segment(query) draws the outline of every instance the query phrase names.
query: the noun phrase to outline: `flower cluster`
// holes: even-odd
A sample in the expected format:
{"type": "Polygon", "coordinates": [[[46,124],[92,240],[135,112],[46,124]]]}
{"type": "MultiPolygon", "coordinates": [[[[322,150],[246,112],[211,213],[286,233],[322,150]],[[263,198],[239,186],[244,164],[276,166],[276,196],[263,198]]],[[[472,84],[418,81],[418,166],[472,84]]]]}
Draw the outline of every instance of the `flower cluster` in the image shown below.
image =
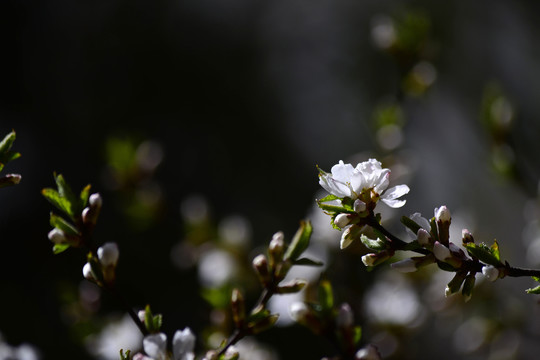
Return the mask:
{"type": "Polygon", "coordinates": [[[373,216],[373,212],[379,200],[393,208],[402,207],[406,201],[398,198],[408,193],[410,189],[407,185],[399,185],[388,189],[389,183],[390,170],[382,167],[381,163],[373,158],[358,164],[354,167],[350,164],[346,164],[342,161],[332,167],[330,174],[319,169],[319,183],[330,195],[318,201],[318,206],[332,216],[332,223],[336,228],[344,229],[340,244],[342,249],[347,247],[355,240],[360,238],[363,228],[373,216]],[[339,205],[328,204],[332,201],[337,201],[339,205]]]}

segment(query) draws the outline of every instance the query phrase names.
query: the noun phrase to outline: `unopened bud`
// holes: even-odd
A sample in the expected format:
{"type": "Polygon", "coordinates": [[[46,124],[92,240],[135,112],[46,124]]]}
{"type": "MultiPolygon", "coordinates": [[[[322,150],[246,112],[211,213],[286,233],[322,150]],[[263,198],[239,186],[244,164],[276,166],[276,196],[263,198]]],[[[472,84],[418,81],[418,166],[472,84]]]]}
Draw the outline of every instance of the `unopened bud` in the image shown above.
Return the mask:
{"type": "Polygon", "coordinates": [[[85,278],[90,281],[95,282],[96,282],[96,279],[93,273],[92,268],[90,263],[86,263],[83,267],[82,271],[83,273],[84,278],[85,278]]]}
{"type": "Polygon", "coordinates": [[[289,312],[290,316],[293,320],[297,322],[302,323],[305,318],[310,314],[310,311],[308,307],[304,302],[299,302],[299,301],[291,304],[289,308],[289,312]]]}
{"type": "Polygon", "coordinates": [[[343,249],[347,247],[355,240],[360,238],[362,227],[356,225],[352,225],[343,232],[340,243],[340,248],[343,249]]]}
{"type": "Polygon", "coordinates": [[[348,215],[349,214],[341,213],[337,215],[334,220],[334,224],[340,228],[343,228],[349,224],[350,220],[350,219],[348,215]]]}
{"type": "Polygon", "coordinates": [[[244,299],[242,294],[239,290],[235,288],[232,292],[231,301],[231,305],[233,317],[233,320],[237,328],[242,328],[243,323],[245,318],[245,304],[244,299]]]}
{"type": "Polygon", "coordinates": [[[9,186],[19,184],[21,180],[21,175],[19,174],[8,174],[0,178],[0,188],[9,186]]]}
{"type": "Polygon", "coordinates": [[[446,222],[450,223],[451,221],[451,215],[449,209],[445,206],[444,205],[440,207],[435,209],[435,217],[437,222],[441,221],[442,222],[446,222]]]}
{"type": "Polygon", "coordinates": [[[464,281],[467,274],[466,272],[457,272],[453,279],[449,282],[445,290],[445,296],[447,297],[453,294],[458,292],[460,290],[461,286],[464,281]]]}
{"type": "Polygon", "coordinates": [[[353,208],[355,212],[359,213],[365,211],[366,209],[366,203],[359,199],[356,199],[353,204],[353,208]]]}
{"type": "Polygon", "coordinates": [[[90,206],[99,210],[102,206],[102,198],[100,194],[98,193],[93,193],[95,194],[91,194],[89,198],[89,204],[90,206]]]}
{"type": "Polygon", "coordinates": [[[234,346],[229,346],[225,352],[223,359],[224,360],[236,360],[239,358],[239,354],[238,349],[234,346]]]}
{"type": "Polygon", "coordinates": [[[432,240],[428,231],[423,228],[420,228],[417,233],[417,239],[419,244],[424,247],[431,245],[432,240]]]}
{"type": "Polygon", "coordinates": [[[437,241],[434,244],[433,252],[437,260],[445,262],[447,260],[451,258],[451,253],[448,247],[444,246],[444,245],[437,241]]]}
{"type": "Polygon", "coordinates": [[[271,266],[280,262],[283,260],[283,256],[285,249],[285,245],[284,236],[282,232],[277,232],[272,238],[269,245],[269,251],[271,266]]]}
{"type": "Polygon", "coordinates": [[[389,251],[385,250],[377,253],[371,253],[364,255],[361,259],[365,266],[370,267],[378,265],[387,260],[392,256],[394,255],[394,251],[389,251]]]}
{"type": "Polygon", "coordinates": [[[370,344],[368,344],[368,345],[358,351],[355,355],[355,360],[381,360],[382,358],[377,349],[374,345],[370,344]]]}
{"type": "Polygon", "coordinates": [[[56,244],[58,244],[65,243],[67,239],[65,233],[61,230],[57,228],[53,228],[48,234],[48,237],[50,241],[56,244]]]}
{"type": "Polygon", "coordinates": [[[248,325],[248,327],[252,334],[257,334],[268,329],[273,326],[276,322],[279,316],[278,314],[272,314],[253,322],[248,325]]]}
{"type": "Polygon", "coordinates": [[[351,327],[354,323],[354,315],[351,308],[348,303],[343,303],[340,307],[337,315],[336,322],[338,327],[345,328],[351,327]]]}
{"type": "Polygon", "coordinates": [[[469,274],[465,279],[464,283],[463,284],[462,293],[465,302],[468,302],[471,298],[475,283],[475,274],[469,274]]]}
{"type": "Polygon", "coordinates": [[[254,268],[262,283],[265,284],[270,280],[270,276],[268,266],[268,262],[266,257],[262,253],[254,258],[252,262],[253,268],[254,268]]]}
{"type": "Polygon", "coordinates": [[[144,310],[139,310],[137,314],[137,315],[139,319],[142,323],[145,323],[146,315],[146,311],[144,310]]]}
{"type": "Polygon", "coordinates": [[[474,243],[474,239],[472,233],[467,229],[463,229],[462,232],[462,240],[463,244],[470,243],[474,243]]]}
{"type": "Polygon", "coordinates": [[[211,350],[206,353],[204,358],[201,360],[218,360],[218,352],[214,350],[211,350]]]}
{"type": "Polygon", "coordinates": [[[116,266],[119,256],[119,250],[117,244],[113,242],[108,242],[110,243],[106,243],[97,250],[98,259],[103,267],[116,266]]]}
{"type": "Polygon", "coordinates": [[[499,270],[495,267],[491,265],[485,265],[487,266],[483,266],[482,271],[483,275],[490,281],[493,282],[498,279],[500,274],[499,270]]]}

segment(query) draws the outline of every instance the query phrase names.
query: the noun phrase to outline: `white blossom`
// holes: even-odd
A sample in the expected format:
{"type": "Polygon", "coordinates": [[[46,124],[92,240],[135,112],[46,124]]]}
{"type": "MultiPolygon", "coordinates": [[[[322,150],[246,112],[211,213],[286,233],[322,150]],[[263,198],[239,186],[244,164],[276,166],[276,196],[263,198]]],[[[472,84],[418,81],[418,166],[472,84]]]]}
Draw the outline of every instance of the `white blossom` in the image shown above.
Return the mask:
{"type": "Polygon", "coordinates": [[[189,327],[186,327],[183,331],[178,330],[176,331],[173,338],[173,355],[175,360],[194,360],[194,355],[193,351],[195,344],[196,339],[189,327]]]}
{"type": "Polygon", "coordinates": [[[399,185],[388,189],[390,169],[382,168],[380,162],[375,159],[368,159],[370,160],[360,163],[355,168],[350,164],[345,164],[342,160],[331,168],[331,173],[326,173],[321,171],[319,183],[329,193],[339,197],[348,197],[354,200],[358,199],[362,192],[366,190],[372,190],[379,195],[381,200],[389,206],[395,208],[401,207],[405,204],[406,200],[396,200],[400,197],[408,193],[410,189],[407,185],[399,185]]]}

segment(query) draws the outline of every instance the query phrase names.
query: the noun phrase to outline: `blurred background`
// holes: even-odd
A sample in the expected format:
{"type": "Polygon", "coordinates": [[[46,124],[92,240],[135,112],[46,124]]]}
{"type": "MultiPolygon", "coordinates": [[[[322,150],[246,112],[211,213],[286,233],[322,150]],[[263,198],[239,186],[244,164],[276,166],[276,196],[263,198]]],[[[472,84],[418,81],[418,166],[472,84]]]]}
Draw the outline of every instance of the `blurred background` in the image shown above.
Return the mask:
{"type": "MultiPolygon", "coordinates": [[[[453,215],[454,242],[460,242],[461,228],[471,229],[478,241],[499,241],[503,258],[516,266],[540,267],[540,238],[538,201],[540,114],[536,96],[540,91],[538,4],[522,1],[431,2],[427,1],[181,1],[63,1],[3,0],[0,5],[0,20],[4,65],[0,73],[0,136],[16,129],[15,149],[23,154],[3,171],[23,174],[20,185],[0,190],[0,284],[0,349],[45,359],[114,359],[120,347],[137,350],[141,342],[116,301],[81,279],[85,253],[74,248],[54,257],[47,237],[50,206],[39,191],[54,185],[53,172],[62,173],[76,190],[90,183],[105,201],[94,239],[97,244],[115,240],[120,246],[119,287],[135,309],[151,303],[153,311],[164,315],[164,330],[169,334],[188,325],[197,333],[199,351],[228,335],[226,301],[219,297],[234,284],[243,287],[254,302],[258,289],[249,264],[279,229],[290,240],[303,217],[314,221],[313,256],[325,260],[324,275],[333,280],[336,302],[349,302],[364,330],[364,342],[377,344],[386,359],[528,359],[540,350],[540,316],[537,297],[523,292],[534,283],[529,279],[505,279],[493,284],[478,279],[473,299],[465,305],[459,295],[445,300],[443,291],[450,275],[430,269],[405,277],[383,266],[368,275],[360,260],[362,247],[338,251],[340,233],[330,227],[329,218],[313,207],[319,194],[316,165],[327,171],[340,160],[354,163],[374,156],[393,170],[393,184],[407,183],[411,189],[405,207],[391,211],[380,206],[388,226],[400,234],[399,216],[420,212],[430,218],[435,207],[447,204],[453,215]]],[[[329,343],[313,347],[315,336],[307,330],[284,320],[281,326],[245,343],[246,359],[318,359],[336,354],[329,343]]],[[[320,271],[302,274],[316,284],[320,271]]]]}

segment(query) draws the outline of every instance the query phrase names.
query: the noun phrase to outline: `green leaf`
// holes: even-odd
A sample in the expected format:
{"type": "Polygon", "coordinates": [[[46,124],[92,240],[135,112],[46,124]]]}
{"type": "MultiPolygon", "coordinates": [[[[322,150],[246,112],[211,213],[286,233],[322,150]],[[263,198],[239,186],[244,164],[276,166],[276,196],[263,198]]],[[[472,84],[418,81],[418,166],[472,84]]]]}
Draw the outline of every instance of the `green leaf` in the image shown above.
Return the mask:
{"type": "Polygon", "coordinates": [[[532,276],[532,279],[537,282],[540,282],[540,277],[532,276]]]}
{"type": "Polygon", "coordinates": [[[256,307],[248,317],[247,320],[250,322],[258,322],[263,319],[267,318],[270,314],[269,310],[263,307],[256,307]]]}
{"type": "Polygon", "coordinates": [[[491,250],[491,252],[496,259],[500,262],[500,253],[498,244],[497,240],[494,240],[494,242],[490,248],[491,250]]]}
{"type": "Polygon", "coordinates": [[[284,256],[284,260],[291,260],[294,262],[305,250],[309,245],[309,241],[313,230],[310,221],[301,221],[300,226],[293,238],[290,245],[288,247],[286,252],[284,256]]]}
{"type": "Polygon", "coordinates": [[[79,233],[76,227],[65,220],[62,217],[58,216],[51,212],[50,215],[50,225],[63,231],[65,234],[70,235],[79,235],[79,233]]]}
{"type": "MultiPolygon", "coordinates": [[[[492,265],[497,267],[503,265],[497,256],[494,254],[495,250],[494,250],[483,243],[478,244],[472,243],[465,243],[464,245],[470,255],[477,258],[484,263],[492,265]]],[[[497,251],[496,251],[498,256],[498,249],[497,251]]]]}
{"type": "Polygon", "coordinates": [[[400,220],[402,224],[406,226],[408,228],[415,234],[417,234],[418,230],[422,227],[419,225],[414,221],[408,217],[404,216],[402,216],[400,220]]]}
{"type": "Polygon", "coordinates": [[[362,234],[360,238],[361,242],[368,248],[377,251],[381,251],[386,249],[386,242],[380,238],[379,238],[375,240],[368,238],[366,235],[362,234]]]}
{"type": "Polygon", "coordinates": [[[324,264],[323,262],[314,260],[307,258],[302,258],[295,260],[293,263],[293,265],[312,266],[323,266],[324,264]]]}
{"type": "Polygon", "coordinates": [[[91,185],[89,184],[85,186],[81,192],[80,195],[79,200],[80,198],[80,208],[83,209],[87,206],[88,201],[90,193],[91,187],[91,185]]]}
{"type": "Polygon", "coordinates": [[[320,305],[323,312],[329,312],[333,309],[334,303],[333,292],[331,283],[327,280],[322,280],[319,285],[318,292],[318,300],[320,305]]]}
{"type": "Polygon", "coordinates": [[[77,198],[69,185],[61,174],[55,175],[55,180],[58,188],[58,192],[60,196],[66,199],[69,205],[70,209],[70,216],[73,217],[83,209],[79,209],[79,199],[77,198]]]}
{"type": "Polygon", "coordinates": [[[332,213],[344,213],[342,212],[349,213],[354,213],[354,210],[348,209],[346,207],[339,205],[335,205],[323,204],[318,202],[317,205],[323,210],[332,213]]]}
{"type": "Polygon", "coordinates": [[[434,241],[439,241],[438,227],[437,226],[436,221],[434,216],[430,221],[431,234],[433,238],[434,241]]]}
{"type": "Polygon", "coordinates": [[[0,143],[0,154],[3,154],[7,152],[11,149],[12,145],[15,141],[16,135],[15,131],[11,131],[10,133],[6,135],[0,143]]]}
{"type": "Polygon", "coordinates": [[[529,294],[540,294],[540,285],[534,288],[530,288],[525,291],[529,294]]]}
{"type": "Polygon", "coordinates": [[[55,207],[63,212],[71,218],[73,218],[71,207],[70,203],[55,190],[51,188],[44,188],[41,192],[44,197],[55,207]]]}
{"type": "Polygon", "coordinates": [[[337,200],[341,200],[343,199],[335,195],[331,194],[330,194],[321,199],[318,199],[317,202],[320,203],[331,201],[337,200]]]}
{"type": "Polygon", "coordinates": [[[122,348],[120,351],[120,360],[130,360],[130,357],[131,351],[129,350],[126,351],[124,355],[124,352],[122,348]]]}
{"type": "Polygon", "coordinates": [[[362,330],[360,326],[355,326],[353,329],[353,343],[357,346],[358,346],[362,336],[362,330]]]}
{"type": "Polygon", "coordinates": [[[63,244],[54,244],[53,248],[53,252],[55,255],[63,252],[69,248],[70,246],[69,244],[65,243],[63,244]]]}

